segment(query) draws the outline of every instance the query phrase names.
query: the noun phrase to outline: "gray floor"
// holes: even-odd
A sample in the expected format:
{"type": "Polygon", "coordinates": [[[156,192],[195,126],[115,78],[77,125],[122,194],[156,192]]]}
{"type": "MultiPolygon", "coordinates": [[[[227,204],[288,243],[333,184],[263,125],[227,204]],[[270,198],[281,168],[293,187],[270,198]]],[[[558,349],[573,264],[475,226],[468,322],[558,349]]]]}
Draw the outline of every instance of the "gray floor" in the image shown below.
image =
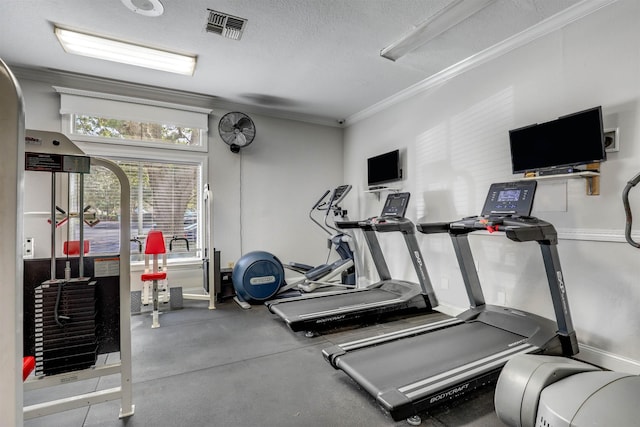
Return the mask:
{"type": "MultiPolygon", "coordinates": [[[[132,427],[145,426],[244,426],[278,427],[295,426],[408,426],[405,421],[395,422],[366,393],[341,371],[335,370],[322,358],[321,350],[333,344],[381,333],[434,319],[428,316],[412,317],[356,329],[349,329],[309,338],[302,333],[293,333],[263,306],[255,306],[249,310],[242,310],[232,301],[220,303],[216,310],[208,310],[204,301],[184,301],[184,309],[161,314],[159,329],[150,329],[151,319],[147,314],[132,316],[134,416],[124,420],[118,420],[119,402],[115,401],[24,422],[27,427],[120,426],[132,427]]],[[[422,414],[422,426],[502,426],[493,410],[493,390],[487,389],[466,399],[428,414],[422,414]]],[[[106,378],[25,393],[25,405],[37,403],[53,395],[57,398],[78,393],[82,389],[90,390],[117,386],[117,378],[106,378]]]]}

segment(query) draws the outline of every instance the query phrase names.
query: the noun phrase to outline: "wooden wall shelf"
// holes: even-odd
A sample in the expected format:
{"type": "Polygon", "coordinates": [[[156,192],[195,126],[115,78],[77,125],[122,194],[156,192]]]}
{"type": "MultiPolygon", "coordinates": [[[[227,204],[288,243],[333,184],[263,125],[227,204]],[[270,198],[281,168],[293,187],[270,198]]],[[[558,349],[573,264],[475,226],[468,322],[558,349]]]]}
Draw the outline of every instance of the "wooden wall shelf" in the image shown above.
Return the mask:
{"type": "MultiPolygon", "coordinates": [[[[596,195],[600,195],[600,173],[596,170],[587,170],[585,171],[565,174],[547,175],[540,176],[524,177],[525,180],[537,180],[541,181],[546,180],[561,180],[582,178],[586,180],[586,194],[590,196],[596,195]]],[[[587,169],[591,168],[595,169],[592,165],[588,165],[587,169]]],[[[595,163],[596,167],[599,167],[599,164],[595,163]]]]}

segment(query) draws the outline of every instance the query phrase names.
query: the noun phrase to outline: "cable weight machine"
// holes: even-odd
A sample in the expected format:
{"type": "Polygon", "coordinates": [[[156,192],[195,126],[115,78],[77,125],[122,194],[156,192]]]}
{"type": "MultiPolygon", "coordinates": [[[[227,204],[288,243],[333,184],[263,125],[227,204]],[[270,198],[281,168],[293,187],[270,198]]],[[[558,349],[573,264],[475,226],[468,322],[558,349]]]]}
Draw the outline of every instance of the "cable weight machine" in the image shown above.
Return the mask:
{"type": "MultiPolygon", "coordinates": [[[[25,349],[33,337],[36,360],[36,373],[25,380],[24,391],[48,388],[72,382],[119,374],[121,385],[23,407],[24,420],[114,400],[121,400],[120,419],[133,415],[132,387],[130,305],[130,250],[129,246],[130,214],[129,181],[125,174],[115,163],[101,159],[88,157],[67,138],[59,133],[27,130],[25,134],[25,171],[51,173],[51,201],[50,220],[51,232],[50,259],[25,259],[24,299],[25,303],[25,349]],[[67,246],[67,258],[63,263],[64,274],[60,274],[61,265],[56,256],[57,218],[61,212],[56,205],[56,174],[79,174],[78,206],[83,207],[84,176],[94,166],[104,167],[115,175],[120,185],[120,254],[85,257],[84,230],[86,209],[79,208],[77,213],[64,212],[69,217],[78,217],[80,226],[76,257],[68,257],[72,250],[67,246]],[[111,353],[119,351],[120,360],[103,364],[95,364],[98,353],[111,353]],[[108,322],[107,327],[97,327],[100,321],[108,322]],[[43,260],[49,266],[42,269],[43,260]],[[43,273],[49,279],[41,280],[43,273]]],[[[88,224],[95,224],[95,218],[89,217],[88,224]]],[[[58,394],[52,391],[51,396],[58,394]]]]}

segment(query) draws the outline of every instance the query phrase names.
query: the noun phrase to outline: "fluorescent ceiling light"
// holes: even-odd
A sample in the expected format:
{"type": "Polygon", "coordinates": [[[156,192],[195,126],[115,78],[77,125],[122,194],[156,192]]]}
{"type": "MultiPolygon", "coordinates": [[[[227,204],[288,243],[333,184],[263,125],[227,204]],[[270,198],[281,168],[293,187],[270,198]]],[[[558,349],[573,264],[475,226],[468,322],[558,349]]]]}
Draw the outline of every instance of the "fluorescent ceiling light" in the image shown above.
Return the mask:
{"type": "Polygon", "coordinates": [[[55,27],[55,34],[66,52],[79,55],[127,64],[185,75],[193,75],[196,63],[196,57],[156,49],[102,37],[55,27]]]}
{"type": "Polygon", "coordinates": [[[496,0],[455,0],[418,26],[412,31],[382,50],[379,54],[383,57],[394,61],[426,43],[483,9],[496,0]]]}

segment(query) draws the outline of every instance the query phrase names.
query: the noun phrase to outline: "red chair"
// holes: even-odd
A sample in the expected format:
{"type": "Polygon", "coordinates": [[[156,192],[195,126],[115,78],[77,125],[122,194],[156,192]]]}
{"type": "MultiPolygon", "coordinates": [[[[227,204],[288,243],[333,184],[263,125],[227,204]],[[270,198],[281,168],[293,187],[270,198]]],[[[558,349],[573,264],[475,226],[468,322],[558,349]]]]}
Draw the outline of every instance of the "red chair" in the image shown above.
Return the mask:
{"type": "Polygon", "coordinates": [[[163,233],[158,230],[152,230],[147,234],[145,245],[145,272],[140,276],[143,283],[142,298],[142,302],[145,306],[153,302],[152,323],[152,328],[156,328],[160,326],[158,321],[159,311],[159,302],[165,303],[169,302],[169,297],[170,293],[167,281],[167,261],[165,243],[163,233]],[[160,255],[162,260],[160,266],[159,259],[160,255]]]}

